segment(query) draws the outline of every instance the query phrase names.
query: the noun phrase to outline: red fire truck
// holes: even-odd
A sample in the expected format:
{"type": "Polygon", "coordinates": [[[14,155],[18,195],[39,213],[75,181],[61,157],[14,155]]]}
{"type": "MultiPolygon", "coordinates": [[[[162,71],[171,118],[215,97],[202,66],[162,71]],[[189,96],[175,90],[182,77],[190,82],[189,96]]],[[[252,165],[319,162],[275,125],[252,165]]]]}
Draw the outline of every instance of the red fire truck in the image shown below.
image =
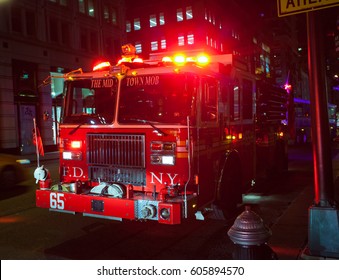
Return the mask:
{"type": "Polygon", "coordinates": [[[95,66],[92,72],[84,72],[80,69],[64,75],[65,85],[63,111],[60,126],[60,183],[53,184],[45,167],[38,167],[35,174],[39,186],[36,192],[36,206],[66,213],[81,213],[86,216],[119,220],[151,220],[166,224],[179,224],[185,219],[191,217],[202,218],[205,211],[214,207],[228,214],[240,203],[246,187],[250,186],[260,172],[284,167],[286,160],[286,144],[281,124],[286,115],[286,93],[264,83],[258,86],[257,79],[246,70],[246,65],[237,62],[232,55],[221,55],[209,56],[204,55],[186,56],[182,54],[142,61],[133,51],[133,46],[125,45],[122,59],[114,66],[107,62],[95,66]]]}

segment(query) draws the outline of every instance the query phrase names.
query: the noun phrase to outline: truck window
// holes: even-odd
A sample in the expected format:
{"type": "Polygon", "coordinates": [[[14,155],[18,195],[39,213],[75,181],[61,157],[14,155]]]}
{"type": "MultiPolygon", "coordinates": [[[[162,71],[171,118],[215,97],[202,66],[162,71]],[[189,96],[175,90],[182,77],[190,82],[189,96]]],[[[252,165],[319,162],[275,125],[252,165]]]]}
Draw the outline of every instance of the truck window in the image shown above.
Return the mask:
{"type": "Polygon", "coordinates": [[[63,122],[68,123],[96,124],[98,123],[105,124],[112,123],[115,112],[117,79],[109,78],[107,79],[86,79],[70,81],[66,83],[66,99],[63,122]]]}
{"type": "Polygon", "coordinates": [[[217,121],[217,105],[218,87],[218,83],[215,79],[209,78],[203,78],[202,81],[202,113],[201,117],[202,121],[217,121]]]}
{"type": "Polygon", "coordinates": [[[187,120],[187,116],[193,116],[194,98],[196,89],[194,76],[179,74],[165,74],[159,75],[154,74],[150,75],[129,76],[122,80],[119,102],[118,122],[127,124],[131,123],[138,124],[138,120],[144,120],[157,123],[175,123],[186,124],[187,120]]]}

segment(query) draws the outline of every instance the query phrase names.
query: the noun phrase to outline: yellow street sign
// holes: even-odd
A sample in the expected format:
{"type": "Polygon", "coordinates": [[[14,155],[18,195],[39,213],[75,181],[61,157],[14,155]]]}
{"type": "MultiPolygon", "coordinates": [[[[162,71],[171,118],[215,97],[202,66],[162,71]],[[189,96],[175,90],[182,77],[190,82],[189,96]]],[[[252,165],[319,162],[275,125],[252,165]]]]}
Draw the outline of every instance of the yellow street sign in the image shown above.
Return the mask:
{"type": "Polygon", "coordinates": [[[286,16],[294,14],[307,12],[315,10],[327,8],[335,6],[339,6],[339,0],[277,0],[278,10],[278,15],[279,17],[286,16]]]}

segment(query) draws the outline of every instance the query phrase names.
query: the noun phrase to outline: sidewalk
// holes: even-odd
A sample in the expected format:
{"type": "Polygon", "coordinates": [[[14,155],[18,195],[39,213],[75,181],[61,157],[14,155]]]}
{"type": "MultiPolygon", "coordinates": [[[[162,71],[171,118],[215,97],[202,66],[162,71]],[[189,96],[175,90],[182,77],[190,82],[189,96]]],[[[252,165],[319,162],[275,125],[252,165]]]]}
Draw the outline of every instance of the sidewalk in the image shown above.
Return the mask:
{"type": "MultiPolygon", "coordinates": [[[[332,258],[327,258],[315,256],[311,256],[308,251],[308,235],[309,219],[308,215],[309,207],[312,206],[314,197],[314,186],[313,185],[306,186],[299,196],[295,199],[284,213],[279,219],[278,222],[271,227],[272,232],[272,236],[269,241],[268,244],[277,255],[279,260],[315,259],[330,259],[332,258]]],[[[333,177],[337,179],[339,175],[339,153],[333,159],[333,177]]],[[[339,180],[336,180],[334,184],[335,192],[335,197],[338,202],[339,194],[339,180]]]]}

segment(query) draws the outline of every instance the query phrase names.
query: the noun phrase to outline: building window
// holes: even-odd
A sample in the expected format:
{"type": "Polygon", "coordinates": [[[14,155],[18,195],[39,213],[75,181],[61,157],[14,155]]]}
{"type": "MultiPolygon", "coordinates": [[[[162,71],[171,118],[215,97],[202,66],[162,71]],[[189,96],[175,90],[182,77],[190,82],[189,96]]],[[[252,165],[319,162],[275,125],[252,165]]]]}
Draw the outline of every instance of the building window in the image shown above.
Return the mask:
{"type": "Polygon", "coordinates": [[[62,44],[66,46],[70,46],[70,28],[69,24],[65,23],[62,23],[61,26],[61,36],[62,44]]]}
{"type": "Polygon", "coordinates": [[[88,45],[87,30],[83,29],[81,29],[80,34],[80,48],[83,50],[88,50],[88,45]]]}
{"type": "Polygon", "coordinates": [[[187,44],[189,45],[193,45],[194,43],[194,34],[188,34],[187,37],[187,44]]]}
{"type": "Polygon", "coordinates": [[[26,27],[27,35],[29,36],[36,37],[37,33],[36,32],[36,26],[35,13],[32,11],[26,11],[26,27]]]}
{"type": "Polygon", "coordinates": [[[90,47],[92,52],[97,53],[98,51],[98,39],[97,32],[91,32],[90,35],[90,47]]]}
{"type": "Polygon", "coordinates": [[[190,6],[186,7],[186,19],[189,20],[193,18],[193,13],[192,8],[193,7],[190,6]]]}
{"type": "Polygon", "coordinates": [[[140,30],[141,29],[140,18],[136,18],[135,20],[134,18],[134,30],[137,31],[135,30],[140,30]]]}
{"type": "Polygon", "coordinates": [[[50,38],[51,42],[58,42],[58,21],[56,19],[52,18],[49,20],[49,24],[50,38]]]}
{"type": "Polygon", "coordinates": [[[139,42],[135,43],[136,53],[141,53],[142,51],[142,47],[141,43],[137,43],[139,42]]]}
{"type": "Polygon", "coordinates": [[[131,22],[130,21],[126,21],[126,32],[131,32],[131,22]]]}
{"type": "Polygon", "coordinates": [[[183,21],[183,12],[181,8],[177,9],[177,22],[183,21]]]}
{"type": "Polygon", "coordinates": [[[179,35],[178,38],[178,46],[184,46],[185,44],[185,39],[184,35],[179,35]]]}
{"type": "Polygon", "coordinates": [[[166,39],[162,39],[161,42],[161,47],[160,45],[161,49],[166,49],[167,47],[166,39]]]}
{"type": "Polygon", "coordinates": [[[85,14],[85,0],[78,0],[79,10],[79,12],[85,14]]]}
{"type": "Polygon", "coordinates": [[[157,22],[156,15],[152,14],[154,15],[150,15],[150,21],[149,19],[150,25],[151,28],[157,26],[157,22]]]}
{"type": "Polygon", "coordinates": [[[151,51],[157,51],[158,49],[158,41],[152,41],[151,44],[151,51]]]}
{"type": "Polygon", "coordinates": [[[79,12],[83,14],[85,14],[89,16],[94,17],[95,15],[94,5],[94,1],[92,0],[78,0],[78,4],[79,12]]]}
{"type": "Polygon", "coordinates": [[[49,2],[57,3],[62,6],[67,6],[68,2],[67,4],[67,0],[49,0],[49,2]]]}
{"type": "Polygon", "coordinates": [[[105,5],[103,11],[103,17],[105,22],[109,24],[117,25],[118,21],[117,16],[117,11],[116,9],[111,7],[107,5],[105,5]]]}
{"type": "Polygon", "coordinates": [[[103,19],[104,17],[105,22],[110,23],[110,18],[109,7],[105,5],[104,8],[103,15],[103,19]]]}
{"type": "Polygon", "coordinates": [[[165,23],[164,13],[160,13],[159,16],[159,23],[160,25],[164,25],[165,23]]]}
{"type": "Polygon", "coordinates": [[[11,11],[11,15],[12,31],[20,33],[22,33],[22,20],[21,9],[18,7],[12,6],[11,11]]]}
{"type": "Polygon", "coordinates": [[[88,15],[92,17],[96,16],[95,15],[94,10],[94,5],[93,0],[88,0],[88,15]]]}
{"type": "Polygon", "coordinates": [[[111,11],[112,16],[111,21],[113,25],[117,25],[118,24],[118,20],[117,11],[115,8],[112,8],[111,11]]]}

